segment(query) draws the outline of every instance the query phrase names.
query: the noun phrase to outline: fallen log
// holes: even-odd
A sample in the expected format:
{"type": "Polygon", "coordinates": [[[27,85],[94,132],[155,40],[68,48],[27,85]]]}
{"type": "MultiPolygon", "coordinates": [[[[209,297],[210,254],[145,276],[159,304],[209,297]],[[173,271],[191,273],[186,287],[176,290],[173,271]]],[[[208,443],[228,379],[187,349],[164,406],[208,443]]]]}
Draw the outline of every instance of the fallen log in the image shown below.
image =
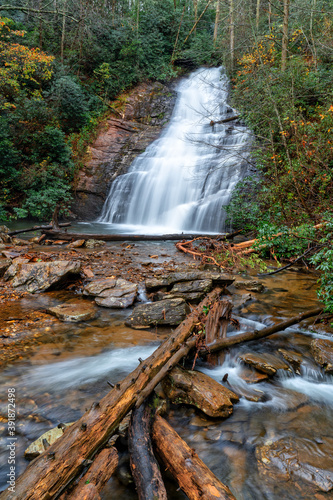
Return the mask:
{"type": "Polygon", "coordinates": [[[190,500],[218,500],[236,500],[229,488],[219,481],[219,480],[210,470],[198,456],[194,450],[190,448],[162,417],[157,416],[153,426],[153,439],[159,456],[167,468],[176,480],[181,488],[190,500]]]}
{"type": "Polygon", "coordinates": [[[68,493],[61,496],[59,500],[99,500],[101,496],[98,494],[117,469],[118,463],[118,450],[114,447],[103,449],[97,456],[88,470],[82,477],[74,488],[68,493]]]}
{"type": "MultiPolygon", "coordinates": [[[[87,460],[91,460],[113,434],[125,416],[134,406],[149,383],[164,367],[177,352],[182,350],[184,344],[194,332],[196,327],[200,323],[199,319],[203,309],[216,300],[221,293],[221,289],[217,288],[206,297],[177,328],[173,334],[167,339],[144,361],[120,383],[119,383],[99,402],[94,403],[91,407],[80,419],[67,429],[59,439],[29,465],[23,474],[17,479],[15,493],[11,493],[7,490],[0,495],[0,500],[47,500],[58,497],[78,474],[82,472],[87,460]]],[[[197,340],[195,336],[194,346],[197,340]]]]}
{"type": "Polygon", "coordinates": [[[130,462],[132,474],[135,482],[139,500],[167,500],[167,495],[162,477],[160,471],[158,463],[154,455],[150,436],[152,424],[152,410],[150,406],[151,401],[146,400],[145,404],[132,412],[128,438],[130,457],[130,462]]]}
{"type": "MultiPolygon", "coordinates": [[[[27,232],[30,232],[39,230],[43,231],[44,230],[52,230],[53,226],[51,225],[44,225],[42,226],[34,226],[30,228],[22,229],[8,232],[9,237],[10,236],[13,236],[19,234],[27,232]]],[[[71,223],[69,222],[67,223],[61,223],[60,222],[59,227],[67,227],[71,226],[71,223]]]]}
{"type": "Polygon", "coordinates": [[[239,401],[238,395],[226,388],[206,374],[196,371],[185,370],[177,366],[162,380],[162,387],[165,394],[174,404],[184,404],[196,407],[209,416],[213,418],[228,418],[233,412],[233,404],[239,401]]]}
{"type": "Polygon", "coordinates": [[[208,355],[212,353],[223,349],[229,347],[231,347],[240,343],[259,339],[267,337],[273,334],[284,330],[289,327],[302,321],[305,319],[321,314],[323,311],[323,307],[317,307],[319,308],[312,309],[275,325],[265,328],[261,330],[256,330],[252,332],[248,332],[219,340],[212,344],[208,345],[206,349],[201,349],[200,354],[204,355],[208,355]]]}
{"type": "Polygon", "coordinates": [[[230,117],[217,121],[210,120],[210,125],[212,126],[216,124],[221,124],[236,120],[240,119],[239,118],[239,115],[235,115],[235,116],[230,117]]]}
{"type": "MultiPolygon", "coordinates": [[[[84,239],[86,240],[91,239],[107,241],[152,241],[175,240],[190,240],[194,239],[198,237],[198,235],[188,234],[173,234],[155,235],[121,234],[99,234],[77,233],[70,233],[58,231],[48,230],[44,229],[43,232],[47,237],[49,239],[58,239],[68,241],[79,239],[84,239]]],[[[213,235],[208,238],[216,239],[221,237],[221,235],[213,235]]],[[[208,237],[206,235],[202,237],[208,237]]]]}

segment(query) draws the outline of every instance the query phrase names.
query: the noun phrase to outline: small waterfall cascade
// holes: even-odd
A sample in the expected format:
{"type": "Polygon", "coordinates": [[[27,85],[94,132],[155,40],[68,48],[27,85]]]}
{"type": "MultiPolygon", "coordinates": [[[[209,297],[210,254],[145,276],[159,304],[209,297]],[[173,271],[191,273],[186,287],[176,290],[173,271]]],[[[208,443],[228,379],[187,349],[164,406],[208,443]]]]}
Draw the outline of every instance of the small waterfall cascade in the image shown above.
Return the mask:
{"type": "Polygon", "coordinates": [[[121,231],[153,233],[170,233],[185,232],[218,233],[225,231],[225,223],[226,215],[222,207],[228,204],[234,187],[244,176],[247,170],[252,138],[248,129],[235,121],[222,121],[235,116],[235,111],[227,104],[228,90],[228,79],[222,68],[201,68],[180,82],[177,89],[178,95],[171,121],[161,136],[148,147],[145,152],[136,158],[127,173],[118,177],[112,184],[109,194],[98,222],[117,225],[121,231]]]}

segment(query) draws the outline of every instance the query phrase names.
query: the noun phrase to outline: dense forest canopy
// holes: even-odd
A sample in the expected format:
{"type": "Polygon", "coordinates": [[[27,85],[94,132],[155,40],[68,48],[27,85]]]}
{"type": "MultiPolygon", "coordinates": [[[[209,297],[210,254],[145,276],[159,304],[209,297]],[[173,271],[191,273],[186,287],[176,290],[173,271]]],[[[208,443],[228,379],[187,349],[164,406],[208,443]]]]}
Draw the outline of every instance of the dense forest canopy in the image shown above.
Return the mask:
{"type": "Polygon", "coordinates": [[[202,65],[226,65],[233,84],[232,100],[256,135],[260,146],[255,154],[259,175],[241,185],[229,209],[234,225],[247,223],[251,227],[260,219],[276,225],[317,221],[323,212],[330,209],[332,186],[332,155],[331,132],[333,127],[332,85],[333,32],[332,19],[333,6],[331,0],[166,0],[162,2],[158,0],[18,0],[0,4],[0,169],[1,175],[0,218],[33,216],[42,219],[49,218],[58,203],[69,208],[74,175],[81,163],[87,145],[100,120],[107,114],[112,100],[138,82],[149,79],[167,81],[187,69],[202,65]],[[249,203],[249,194],[257,200],[249,203]]]}

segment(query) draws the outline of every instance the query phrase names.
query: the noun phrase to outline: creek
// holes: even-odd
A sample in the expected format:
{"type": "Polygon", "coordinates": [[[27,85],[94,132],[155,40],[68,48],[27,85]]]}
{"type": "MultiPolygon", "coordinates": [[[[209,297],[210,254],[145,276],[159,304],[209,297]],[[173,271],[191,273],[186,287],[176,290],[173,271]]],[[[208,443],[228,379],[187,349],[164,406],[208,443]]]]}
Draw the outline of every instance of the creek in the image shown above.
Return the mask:
{"type": "MultiPolygon", "coordinates": [[[[238,500],[322,500],[333,498],[333,439],[331,430],[333,415],[333,379],[316,364],[311,354],[310,343],[315,338],[329,338],[328,328],[316,325],[310,319],[297,326],[258,342],[249,343],[230,349],[214,367],[199,360],[196,367],[220,382],[228,374],[227,381],[235,390],[256,394],[261,391],[261,401],[255,402],[242,397],[227,420],[210,419],[192,408],[170,406],[166,418],[221,481],[228,485],[238,500]],[[254,384],[247,384],[241,374],[244,365],[238,356],[247,352],[279,354],[278,349],[295,352],[302,358],[301,371],[279,370],[273,378],[254,384]]],[[[94,224],[80,224],[81,229],[90,232],[178,232],[183,231],[215,233],[225,230],[225,215],[220,206],[228,203],[233,188],[248,168],[248,158],[251,135],[241,124],[223,123],[211,125],[210,121],[219,121],[235,112],[226,104],[228,79],[216,69],[198,71],[180,83],[178,100],[169,128],[134,163],[129,172],[114,182],[100,219],[94,224]],[[213,87],[215,98],[210,98],[213,87]]],[[[0,446],[0,489],[6,488],[7,460],[7,388],[16,388],[16,471],[20,473],[28,466],[23,454],[28,445],[43,433],[59,424],[77,420],[93,402],[103,397],[109,390],[108,381],[115,383],[123,378],[138,365],[138,358],[147,358],[171,331],[168,327],[137,331],[127,328],[123,322],[131,312],[99,308],[98,318],[75,325],[54,320],[50,327],[37,323],[34,327],[38,341],[26,356],[13,362],[0,371],[0,428],[2,435],[0,446]]],[[[294,269],[260,279],[266,287],[263,293],[246,293],[231,286],[233,313],[240,322],[240,330],[230,327],[228,335],[263,327],[281,321],[318,304],[315,292],[316,279],[313,275],[294,269]]],[[[71,300],[74,293],[64,291],[46,293],[13,301],[1,314],[1,325],[21,317],[30,310],[44,311],[48,307],[71,300]]],[[[136,243],[128,258],[146,263],[148,255],[158,255],[155,270],[162,264],[165,253],[181,268],[190,262],[189,257],[179,254],[172,243],[136,243]]],[[[128,457],[124,445],[118,474],[104,487],[102,499],[135,500],[137,496],[129,477],[128,457]]],[[[175,484],[166,476],[169,498],[176,500],[186,498],[175,484]]],[[[124,250],[120,243],[106,246],[115,253],[124,250]]]]}

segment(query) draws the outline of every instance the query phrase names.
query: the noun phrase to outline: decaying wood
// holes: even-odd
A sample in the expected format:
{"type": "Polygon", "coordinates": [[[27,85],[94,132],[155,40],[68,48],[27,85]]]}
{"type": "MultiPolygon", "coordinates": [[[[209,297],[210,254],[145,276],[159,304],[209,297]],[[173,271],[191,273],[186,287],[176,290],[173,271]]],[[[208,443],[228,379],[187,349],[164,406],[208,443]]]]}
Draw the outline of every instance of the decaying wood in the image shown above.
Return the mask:
{"type": "Polygon", "coordinates": [[[57,497],[82,470],[88,460],[92,459],[98,451],[108,440],[115,431],[127,413],[131,410],[150,381],[163,369],[175,352],[182,349],[184,344],[193,333],[202,313],[203,307],[207,307],[219,297],[221,289],[217,288],[206,297],[177,328],[173,334],[166,340],[144,361],[121,382],[116,385],[100,402],[93,404],[89,410],[76,422],[64,432],[63,436],[32,462],[21,476],[17,479],[15,493],[5,491],[0,496],[1,500],[9,499],[22,500],[45,500],[57,497]]]}
{"type": "MultiPolygon", "coordinates": [[[[35,231],[39,230],[43,231],[44,230],[52,230],[52,225],[45,225],[41,226],[35,226],[31,228],[22,229],[13,231],[11,231],[7,234],[10,236],[13,236],[18,234],[22,234],[22,233],[35,231]]],[[[71,223],[69,222],[67,223],[60,223],[59,225],[60,229],[62,227],[67,227],[71,226],[71,223]]]]}
{"type": "Polygon", "coordinates": [[[68,493],[61,496],[60,500],[71,500],[94,499],[98,500],[100,498],[99,493],[103,487],[115,472],[118,465],[118,450],[114,447],[103,449],[97,456],[88,470],[82,477],[75,488],[68,493]]]}
{"type": "Polygon", "coordinates": [[[162,380],[162,387],[165,394],[174,404],[184,404],[194,406],[199,409],[207,415],[214,418],[227,418],[233,413],[233,403],[237,403],[239,399],[238,395],[223,386],[218,382],[207,375],[197,371],[185,370],[177,366],[162,380]]]}
{"type": "MultiPolygon", "coordinates": [[[[86,240],[91,239],[107,241],[153,241],[176,240],[190,240],[194,239],[198,235],[188,234],[175,234],[153,235],[122,234],[99,234],[77,233],[70,233],[45,229],[44,228],[43,232],[47,237],[49,239],[58,239],[68,241],[79,239],[84,239],[86,240]]],[[[214,239],[225,235],[218,235],[210,237],[214,239]]]]}
{"type": "Polygon", "coordinates": [[[182,490],[183,490],[190,500],[236,500],[227,486],[220,482],[217,478],[198,456],[194,450],[190,448],[162,417],[157,416],[153,426],[153,438],[158,454],[168,470],[174,477],[182,490]]]}
{"type": "Polygon", "coordinates": [[[206,344],[209,344],[218,339],[226,337],[227,327],[230,321],[231,317],[232,305],[230,301],[226,299],[214,302],[212,307],[209,311],[207,317],[205,325],[206,339],[206,344]]]}
{"type": "Polygon", "coordinates": [[[215,342],[215,343],[208,346],[208,349],[204,349],[200,351],[201,354],[206,355],[223,349],[229,347],[236,345],[243,342],[261,339],[283,330],[308,318],[319,315],[323,312],[323,308],[319,307],[300,314],[287,320],[273,326],[265,328],[261,330],[256,330],[253,332],[248,332],[223,339],[215,342]]]}
{"type": "Polygon", "coordinates": [[[167,500],[167,495],[162,477],[160,471],[158,463],[154,455],[150,436],[152,425],[152,410],[150,406],[153,401],[147,401],[139,408],[135,409],[132,413],[128,439],[129,445],[131,470],[134,479],[139,500],[167,500]]]}

